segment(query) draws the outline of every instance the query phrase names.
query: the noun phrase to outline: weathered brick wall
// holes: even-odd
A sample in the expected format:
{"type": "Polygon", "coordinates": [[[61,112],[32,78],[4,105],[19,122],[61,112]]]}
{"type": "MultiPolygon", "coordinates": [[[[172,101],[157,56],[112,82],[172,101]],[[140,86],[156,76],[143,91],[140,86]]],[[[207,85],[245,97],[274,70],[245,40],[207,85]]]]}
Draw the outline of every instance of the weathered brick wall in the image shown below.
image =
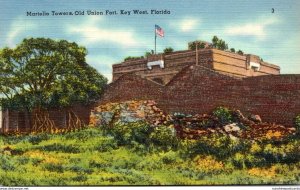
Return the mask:
{"type": "Polygon", "coordinates": [[[48,110],[49,115],[49,119],[53,121],[56,127],[60,128],[64,128],[68,125],[70,117],[73,119],[75,119],[75,117],[78,117],[82,123],[86,125],[89,124],[89,118],[92,107],[91,105],[77,104],[70,107],[64,108],[53,108],[48,110]]]}
{"type": "Polygon", "coordinates": [[[205,67],[199,66],[192,66],[185,69],[172,80],[166,87],[163,96],[159,101],[160,106],[165,110],[169,112],[198,113],[207,113],[211,111],[218,106],[223,105],[231,105],[232,98],[236,93],[231,93],[233,85],[239,82],[240,80],[224,75],[215,72],[205,67]]]}
{"type": "Polygon", "coordinates": [[[159,84],[140,77],[135,74],[128,74],[120,77],[119,79],[112,83],[110,85],[105,91],[105,92],[97,104],[101,104],[109,102],[117,102],[129,100],[135,100],[133,99],[139,100],[160,99],[163,90],[163,86],[159,84]]]}
{"type": "Polygon", "coordinates": [[[292,127],[295,116],[300,113],[300,75],[274,75],[244,78],[237,78],[221,74],[205,67],[193,65],[185,68],[179,73],[165,86],[160,85],[147,80],[133,74],[124,76],[112,84],[106,91],[99,103],[114,102],[136,99],[149,99],[156,100],[161,108],[167,112],[198,113],[209,113],[218,106],[225,106],[234,109],[239,109],[246,114],[259,114],[264,121],[280,123],[292,127]]]}
{"type": "Polygon", "coordinates": [[[243,87],[244,85],[243,94],[245,100],[243,103],[244,107],[248,109],[247,111],[259,114],[265,121],[281,123],[291,125],[293,125],[294,118],[300,113],[300,75],[277,75],[273,76],[264,76],[247,78],[243,79],[243,87]]]}
{"type": "MultiPolygon", "coordinates": [[[[6,111],[2,111],[2,123],[0,131],[0,133],[7,133],[15,131],[26,132],[30,131],[32,127],[33,120],[33,113],[27,113],[24,111],[8,110],[4,110],[6,111]]],[[[74,118],[74,113],[82,123],[86,125],[89,124],[90,110],[91,112],[92,106],[90,105],[78,105],[80,104],[67,108],[53,108],[48,110],[49,118],[52,122],[53,121],[55,126],[59,128],[64,128],[67,126],[69,119],[69,110],[73,113],[72,117],[74,118]]]]}

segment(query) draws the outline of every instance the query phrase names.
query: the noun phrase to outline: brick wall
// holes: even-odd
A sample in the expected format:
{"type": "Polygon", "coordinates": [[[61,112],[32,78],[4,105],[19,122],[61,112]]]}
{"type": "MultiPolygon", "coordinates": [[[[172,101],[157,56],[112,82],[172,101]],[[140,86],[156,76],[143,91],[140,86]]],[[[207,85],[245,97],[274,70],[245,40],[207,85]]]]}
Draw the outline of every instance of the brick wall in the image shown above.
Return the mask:
{"type": "Polygon", "coordinates": [[[246,78],[243,81],[244,88],[243,93],[245,101],[243,103],[248,110],[247,111],[260,114],[266,121],[272,122],[285,123],[283,124],[293,125],[293,121],[296,116],[300,113],[300,75],[278,75],[274,76],[265,76],[246,78]]]}
{"type": "MultiPolygon", "coordinates": [[[[2,112],[2,117],[0,133],[7,133],[15,131],[26,132],[30,131],[32,123],[32,117],[33,117],[32,113],[30,113],[23,111],[9,110],[5,110],[3,111],[2,112]]],[[[83,124],[88,125],[89,121],[90,113],[92,106],[82,105],[74,105],[74,106],[67,108],[53,108],[48,110],[49,115],[49,119],[53,121],[56,127],[60,128],[64,128],[67,126],[69,117],[69,111],[71,111],[80,119],[83,124]]]]}
{"type": "Polygon", "coordinates": [[[247,115],[254,114],[260,115],[263,121],[272,122],[292,126],[294,119],[300,112],[300,75],[274,75],[244,78],[238,78],[218,73],[211,69],[201,66],[192,65],[186,67],[179,73],[165,86],[157,84],[134,74],[124,75],[118,80],[113,83],[106,91],[99,103],[115,102],[136,99],[149,99],[156,100],[161,108],[167,112],[198,113],[209,113],[218,106],[225,106],[234,109],[239,109],[247,115]]]}
{"type": "Polygon", "coordinates": [[[109,86],[105,91],[105,92],[97,104],[101,104],[109,102],[117,102],[129,100],[135,100],[133,99],[139,100],[160,99],[163,90],[163,86],[157,83],[150,81],[139,76],[135,74],[129,74],[121,76],[118,80],[117,80],[109,85],[109,86]]]}

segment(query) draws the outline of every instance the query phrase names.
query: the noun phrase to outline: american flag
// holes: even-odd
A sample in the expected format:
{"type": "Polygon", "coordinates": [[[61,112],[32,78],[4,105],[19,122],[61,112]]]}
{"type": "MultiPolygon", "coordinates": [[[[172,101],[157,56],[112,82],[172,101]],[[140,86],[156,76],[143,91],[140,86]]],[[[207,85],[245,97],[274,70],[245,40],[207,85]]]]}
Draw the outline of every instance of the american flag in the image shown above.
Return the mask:
{"type": "Polygon", "coordinates": [[[160,26],[156,25],[155,24],[155,29],[156,35],[157,33],[160,37],[164,37],[164,31],[160,26]]]}

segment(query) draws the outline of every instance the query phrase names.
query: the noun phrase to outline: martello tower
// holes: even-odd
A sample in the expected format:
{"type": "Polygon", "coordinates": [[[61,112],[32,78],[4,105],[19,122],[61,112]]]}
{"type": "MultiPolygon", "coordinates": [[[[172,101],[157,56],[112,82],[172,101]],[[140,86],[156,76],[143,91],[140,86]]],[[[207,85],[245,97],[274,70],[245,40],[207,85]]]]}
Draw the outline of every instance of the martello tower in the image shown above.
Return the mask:
{"type": "Polygon", "coordinates": [[[263,61],[259,56],[250,54],[242,55],[235,53],[215,49],[208,47],[197,50],[192,50],[178,51],[166,54],[151,55],[145,58],[134,59],[113,65],[113,81],[117,80],[122,75],[130,73],[134,73],[142,77],[160,84],[165,85],[178,73],[185,67],[193,65],[200,65],[208,68],[220,73],[240,78],[267,75],[276,75],[280,74],[280,67],[263,61]]]}

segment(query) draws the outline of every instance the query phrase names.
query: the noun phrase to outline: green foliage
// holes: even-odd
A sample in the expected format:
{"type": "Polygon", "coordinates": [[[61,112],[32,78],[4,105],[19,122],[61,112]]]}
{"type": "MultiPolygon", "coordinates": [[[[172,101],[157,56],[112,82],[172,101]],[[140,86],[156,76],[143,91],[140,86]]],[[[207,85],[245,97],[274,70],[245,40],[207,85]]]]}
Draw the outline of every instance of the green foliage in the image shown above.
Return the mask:
{"type": "Polygon", "coordinates": [[[161,157],[162,163],[167,164],[172,164],[176,163],[179,159],[178,160],[178,155],[177,155],[178,153],[173,151],[169,151],[163,154],[162,155],[162,159],[161,157]]]}
{"type": "Polygon", "coordinates": [[[20,136],[8,136],[4,138],[3,139],[4,144],[8,144],[9,145],[18,143],[24,141],[26,141],[28,138],[25,139],[24,137],[20,136]]]}
{"type": "Polygon", "coordinates": [[[75,172],[79,174],[92,174],[93,172],[93,170],[92,169],[88,169],[80,166],[74,165],[76,166],[72,166],[68,169],[71,171],[75,172]]]}
{"type": "Polygon", "coordinates": [[[0,71],[1,75],[0,80],[1,106],[13,109],[24,109],[28,111],[34,108],[39,107],[47,108],[53,106],[68,106],[75,102],[89,103],[98,100],[107,82],[107,79],[86,63],[85,58],[87,51],[84,47],[80,47],[76,43],[72,43],[65,40],[56,41],[48,38],[31,38],[23,40],[15,49],[5,48],[0,51],[0,71]]]}
{"type": "Polygon", "coordinates": [[[165,149],[165,150],[168,149],[173,148],[177,148],[178,144],[178,140],[176,137],[176,136],[172,130],[172,129],[166,126],[159,126],[154,128],[153,133],[152,131],[149,137],[151,141],[154,145],[155,146],[161,147],[165,149]]]}
{"type": "Polygon", "coordinates": [[[214,36],[212,40],[212,46],[215,48],[222,50],[226,50],[228,49],[228,45],[224,40],[220,39],[216,36],[214,36]]]}
{"type": "Polygon", "coordinates": [[[0,161],[1,165],[0,166],[2,170],[7,171],[11,171],[15,170],[16,166],[14,162],[13,161],[9,159],[9,156],[0,154],[0,161]]]}
{"type": "Polygon", "coordinates": [[[150,50],[152,51],[150,53],[149,51],[145,52],[144,56],[145,55],[144,57],[148,58],[146,57],[153,55],[154,55],[154,50],[150,50]]]}
{"type": "Polygon", "coordinates": [[[48,140],[50,138],[49,135],[50,134],[43,133],[42,134],[34,135],[29,136],[29,139],[28,140],[31,144],[36,145],[45,140],[48,140]]]}
{"type": "Polygon", "coordinates": [[[79,175],[77,176],[72,178],[72,180],[77,181],[81,181],[79,182],[86,181],[87,181],[88,178],[84,175],[79,175]]]}
{"type": "Polygon", "coordinates": [[[171,53],[175,50],[171,47],[168,47],[164,49],[164,53],[166,54],[171,53]]]}
{"type": "Polygon", "coordinates": [[[128,56],[124,58],[124,61],[128,61],[133,60],[143,59],[145,57],[143,56],[128,56]]]}
{"type": "Polygon", "coordinates": [[[45,145],[37,148],[43,151],[57,151],[67,153],[79,153],[80,151],[80,149],[75,145],[66,145],[59,143],[53,143],[55,144],[45,145]]]}
{"type": "MultiPolygon", "coordinates": [[[[108,129],[110,134],[113,136],[118,145],[129,145],[137,151],[142,151],[146,150],[148,151],[153,147],[165,150],[173,149],[178,147],[178,140],[173,130],[166,126],[162,126],[152,127],[148,124],[143,122],[134,122],[126,124],[120,123],[115,124],[112,128],[108,129]]],[[[99,148],[100,152],[104,148],[103,152],[115,147],[109,147],[105,145],[99,148]]]]}
{"type": "Polygon", "coordinates": [[[111,151],[115,149],[117,149],[118,146],[117,143],[114,138],[110,138],[112,139],[109,139],[102,141],[95,147],[95,150],[102,152],[111,151]]]}
{"type": "Polygon", "coordinates": [[[237,53],[240,55],[244,55],[244,52],[242,50],[238,50],[237,53]]]}
{"type": "Polygon", "coordinates": [[[118,145],[132,145],[133,143],[133,141],[140,143],[142,143],[148,145],[149,143],[149,135],[151,131],[149,130],[151,130],[149,125],[143,122],[134,122],[132,123],[125,124],[121,123],[117,123],[111,130],[111,134],[115,137],[116,142],[117,140],[118,145]]]}
{"type": "Polygon", "coordinates": [[[32,185],[36,186],[59,185],[77,186],[102,185],[226,185],[239,184],[243,185],[256,184],[299,184],[300,171],[299,138],[280,141],[269,140],[257,141],[249,141],[244,139],[234,140],[224,134],[204,136],[198,139],[176,139],[176,143],[172,141],[173,137],[169,127],[161,126],[153,127],[141,122],[127,125],[134,129],[124,129],[124,125],[117,126],[120,135],[126,133],[127,139],[122,139],[130,146],[116,146],[119,140],[110,130],[110,135],[104,134],[100,128],[85,129],[67,134],[50,135],[41,141],[37,140],[29,140],[33,136],[25,136],[7,140],[8,137],[1,137],[1,147],[10,147],[14,150],[22,150],[23,154],[15,155],[3,150],[0,154],[0,184],[8,186],[27,186],[32,185]],[[136,139],[135,135],[148,133],[142,137],[150,140],[146,142],[141,139],[136,139]],[[160,147],[172,146],[178,142],[178,147],[174,149],[160,147]]]}
{"type": "Polygon", "coordinates": [[[44,168],[49,171],[52,172],[56,172],[63,173],[65,169],[62,165],[58,164],[56,164],[48,163],[44,165],[44,168]]]}
{"type": "Polygon", "coordinates": [[[232,156],[230,160],[235,168],[240,169],[248,168],[259,167],[263,167],[267,165],[269,165],[267,161],[263,158],[261,157],[257,157],[251,154],[247,154],[237,153],[236,154],[232,156]]]}
{"type": "Polygon", "coordinates": [[[249,143],[246,141],[241,142],[239,141],[235,141],[231,139],[226,135],[222,135],[212,134],[214,135],[207,136],[200,139],[189,145],[188,151],[189,153],[192,157],[198,154],[207,155],[213,155],[222,160],[229,158],[237,152],[246,151],[249,147],[249,143]]]}
{"type": "Polygon", "coordinates": [[[17,158],[17,162],[22,165],[29,163],[30,159],[28,157],[22,156],[17,158]]]}
{"type": "Polygon", "coordinates": [[[230,48],[230,51],[234,53],[235,53],[235,48],[230,48]]]}
{"type": "Polygon", "coordinates": [[[201,41],[196,40],[198,41],[189,42],[188,45],[188,49],[191,50],[196,50],[196,46],[197,44],[197,48],[200,49],[204,49],[206,45],[205,42],[201,41]]]}
{"type": "Polygon", "coordinates": [[[67,140],[71,139],[75,139],[79,141],[84,142],[90,139],[95,137],[99,137],[102,136],[102,132],[97,129],[93,128],[89,128],[85,130],[82,130],[74,132],[70,132],[65,135],[65,137],[67,140]]]}
{"type": "Polygon", "coordinates": [[[264,144],[263,147],[263,151],[258,155],[264,158],[269,164],[274,163],[296,163],[300,161],[300,154],[299,149],[300,145],[299,141],[294,141],[296,142],[290,142],[286,144],[277,145],[275,144],[264,144]]]}
{"type": "Polygon", "coordinates": [[[213,111],[213,115],[218,118],[219,122],[223,125],[227,124],[231,122],[232,122],[232,115],[229,109],[224,107],[219,107],[217,108],[213,111]]]}

